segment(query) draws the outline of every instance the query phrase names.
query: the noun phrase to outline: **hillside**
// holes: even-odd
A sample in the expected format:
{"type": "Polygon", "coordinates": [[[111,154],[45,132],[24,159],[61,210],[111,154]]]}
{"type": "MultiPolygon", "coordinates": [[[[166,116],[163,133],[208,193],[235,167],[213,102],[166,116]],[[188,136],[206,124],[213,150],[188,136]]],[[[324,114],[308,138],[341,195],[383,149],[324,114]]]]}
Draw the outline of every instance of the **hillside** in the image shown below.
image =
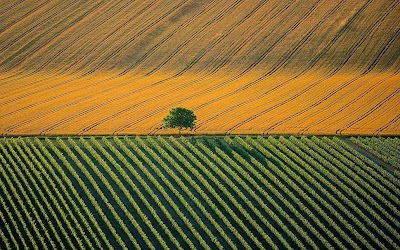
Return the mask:
{"type": "Polygon", "coordinates": [[[400,74],[400,22],[400,1],[370,0],[344,0],[340,1],[318,0],[242,0],[220,1],[214,0],[116,1],[53,1],[30,0],[26,1],[7,1],[0,6],[0,134],[128,134],[169,133],[174,131],[158,131],[162,119],[172,107],[183,106],[193,109],[198,117],[197,133],[266,134],[271,133],[338,134],[400,134],[400,74]]]}

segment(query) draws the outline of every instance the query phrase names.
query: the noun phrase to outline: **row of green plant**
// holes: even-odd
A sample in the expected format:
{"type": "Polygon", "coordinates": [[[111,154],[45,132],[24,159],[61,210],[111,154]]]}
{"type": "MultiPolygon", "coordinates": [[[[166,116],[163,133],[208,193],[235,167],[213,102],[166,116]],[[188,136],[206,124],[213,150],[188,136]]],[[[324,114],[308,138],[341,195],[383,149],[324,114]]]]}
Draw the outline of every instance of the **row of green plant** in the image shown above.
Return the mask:
{"type": "MultiPolygon", "coordinates": [[[[396,168],[396,171],[400,171],[400,156],[399,158],[400,150],[400,139],[397,137],[393,138],[387,137],[389,138],[381,137],[353,137],[349,139],[354,143],[370,152],[389,164],[396,168]]],[[[396,172],[397,176],[399,176],[399,172],[396,172]]]]}
{"type": "Polygon", "coordinates": [[[398,249],[400,241],[399,198],[400,182],[398,176],[373,162],[339,138],[317,137],[273,137],[227,136],[217,137],[166,138],[162,137],[6,138],[0,141],[0,203],[0,244],[6,249],[22,248],[27,249],[93,249],[97,248],[136,249],[242,249],[268,248],[277,249],[398,249]]]}

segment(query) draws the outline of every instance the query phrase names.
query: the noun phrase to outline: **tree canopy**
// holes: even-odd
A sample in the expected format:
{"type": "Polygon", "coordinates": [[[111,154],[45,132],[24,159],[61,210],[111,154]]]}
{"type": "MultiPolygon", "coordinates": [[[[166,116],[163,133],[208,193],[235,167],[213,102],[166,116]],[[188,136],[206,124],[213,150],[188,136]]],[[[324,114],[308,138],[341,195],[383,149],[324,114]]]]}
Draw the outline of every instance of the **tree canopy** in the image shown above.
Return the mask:
{"type": "Polygon", "coordinates": [[[192,130],[195,126],[196,116],[195,116],[193,111],[182,107],[177,107],[170,110],[168,115],[163,119],[164,125],[163,123],[163,128],[178,128],[180,134],[181,130],[184,129],[190,129],[192,130]]]}

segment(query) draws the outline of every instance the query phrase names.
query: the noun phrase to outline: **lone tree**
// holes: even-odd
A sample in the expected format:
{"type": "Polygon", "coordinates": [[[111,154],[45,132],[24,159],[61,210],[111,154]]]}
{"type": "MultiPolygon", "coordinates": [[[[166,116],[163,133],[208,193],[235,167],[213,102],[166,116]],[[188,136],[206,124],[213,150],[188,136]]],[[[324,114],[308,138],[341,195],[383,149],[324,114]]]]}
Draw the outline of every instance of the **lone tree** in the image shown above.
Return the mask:
{"type": "Polygon", "coordinates": [[[182,107],[177,107],[172,109],[171,109],[169,113],[163,120],[164,124],[163,123],[163,128],[178,128],[179,132],[179,136],[181,134],[181,130],[190,128],[191,130],[194,128],[195,124],[195,120],[197,119],[192,110],[187,109],[182,107]]]}

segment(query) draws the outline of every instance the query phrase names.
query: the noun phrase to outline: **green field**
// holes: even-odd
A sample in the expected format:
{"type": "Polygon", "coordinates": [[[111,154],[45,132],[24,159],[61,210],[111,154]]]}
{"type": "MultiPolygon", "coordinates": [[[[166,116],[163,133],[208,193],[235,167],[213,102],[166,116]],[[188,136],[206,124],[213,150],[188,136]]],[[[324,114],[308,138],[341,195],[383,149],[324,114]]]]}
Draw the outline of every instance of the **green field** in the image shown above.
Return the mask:
{"type": "MultiPolygon", "coordinates": [[[[400,241],[399,201],[400,183],[396,163],[389,161],[378,166],[379,160],[365,156],[355,144],[373,138],[358,138],[273,136],[265,137],[210,137],[201,136],[197,137],[80,137],[28,137],[0,139],[0,249],[99,249],[103,248],[128,249],[350,249],[399,249],[400,241]]],[[[399,150],[399,138],[382,139],[382,148],[387,144],[399,150]]]]}
{"type": "Polygon", "coordinates": [[[398,137],[394,138],[373,137],[369,137],[361,138],[363,137],[354,138],[354,137],[350,140],[357,145],[367,150],[375,155],[387,163],[397,168],[396,169],[395,173],[398,176],[400,176],[398,171],[400,170],[400,140],[398,137]]]}

